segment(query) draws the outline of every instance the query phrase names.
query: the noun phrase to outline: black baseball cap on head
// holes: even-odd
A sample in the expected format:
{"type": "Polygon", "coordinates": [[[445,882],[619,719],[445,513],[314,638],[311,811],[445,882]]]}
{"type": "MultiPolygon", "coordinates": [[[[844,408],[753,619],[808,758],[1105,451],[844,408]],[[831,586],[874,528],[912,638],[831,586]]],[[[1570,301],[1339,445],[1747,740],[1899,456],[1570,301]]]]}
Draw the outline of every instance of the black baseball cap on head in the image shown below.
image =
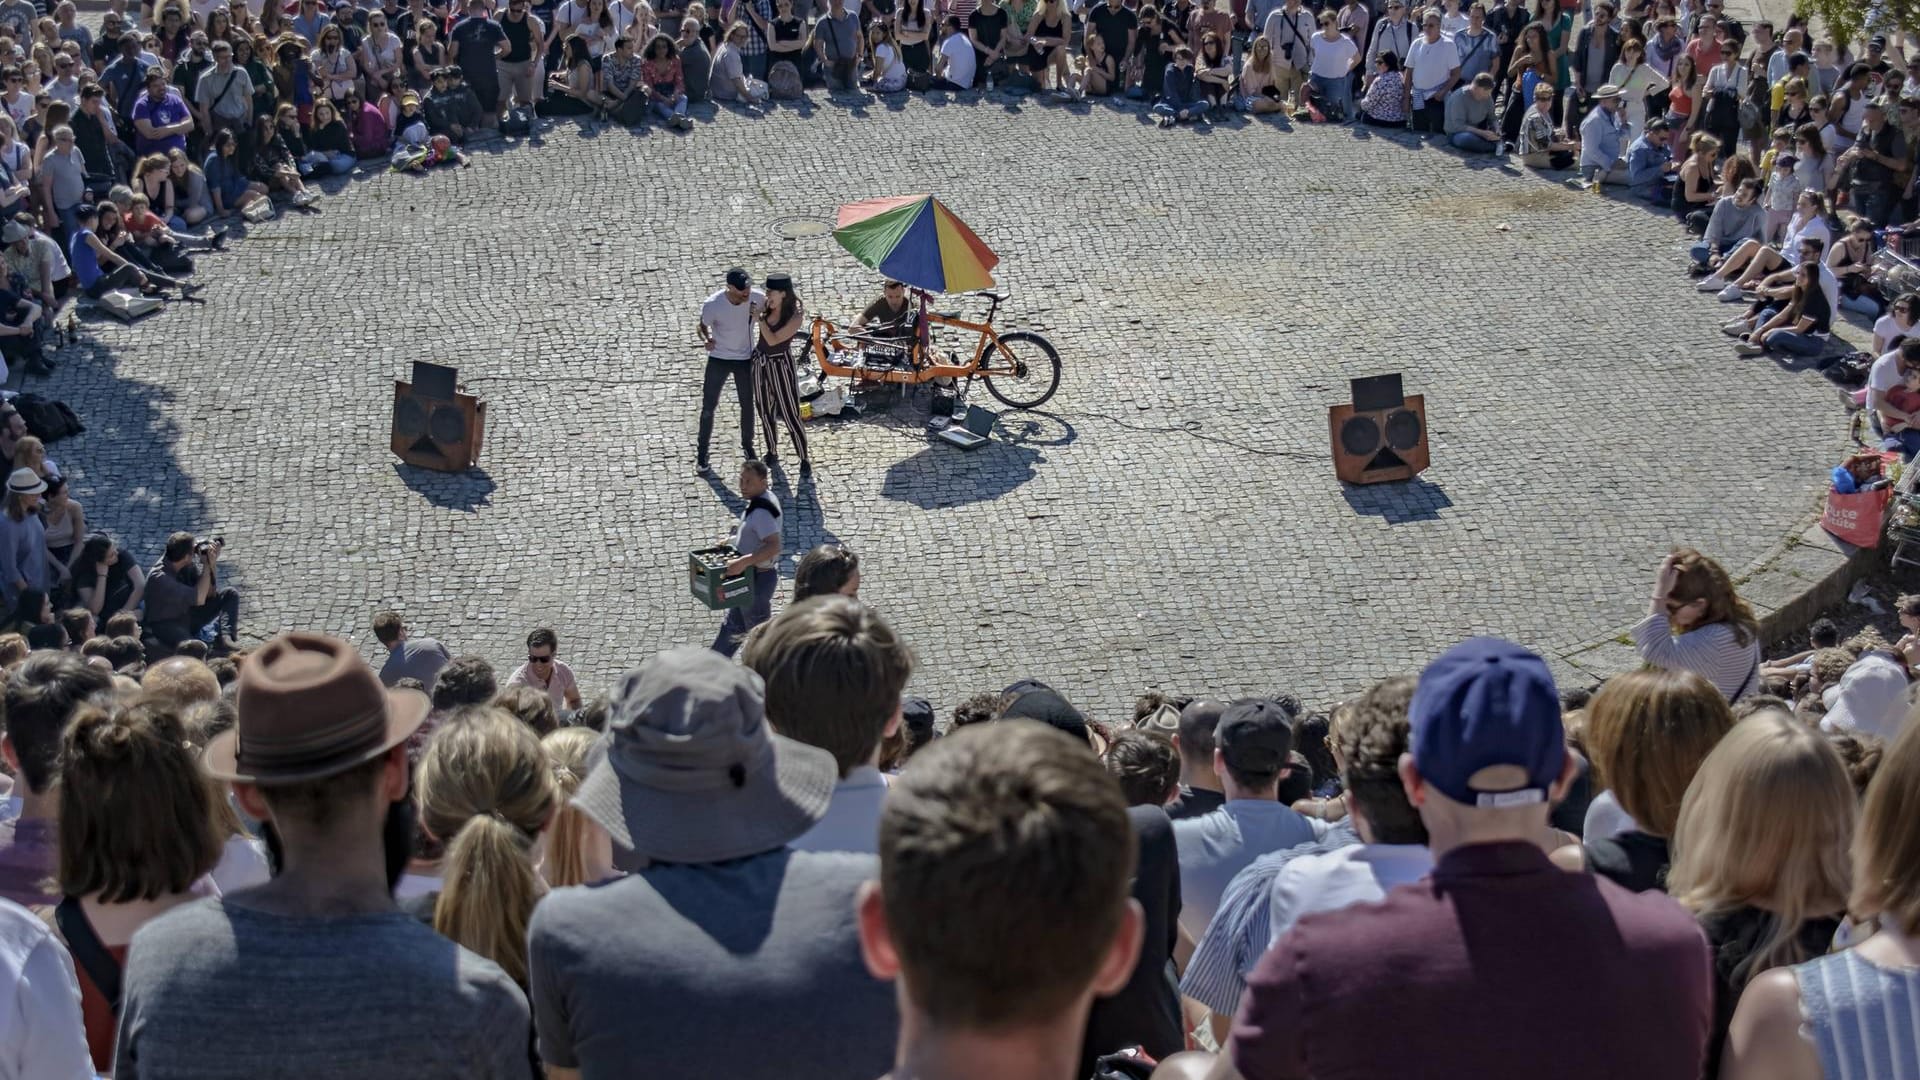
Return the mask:
{"type": "Polygon", "coordinates": [[[931,737],[935,730],[935,713],[932,704],[928,699],[916,697],[902,699],[901,707],[903,726],[907,731],[918,736],[931,737]]]}
{"type": "Polygon", "coordinates": [[[1215,744],[1229,770],[1248,774],[1276,775],[1287,766],[1293,743],[1293,720],[1290,714],[1276,702],[1264,699],[1243,699],[1228,705],[1215,730],[1215,744]]]}
{"type": "Polygon", "coordinates": [[[746,289],[750,287],[751,278],[745,269],[739,267],[729,268],[725,275],[725,282],[729,287],[737,289],[746,289]]]}
{"type": "Polygon", "coordinates": [[[1005,707],[1000,720],[1027,719],[1041,722],[1092,746],[1092,742],[1085,716],[1059,693],[1043,684],[1037,684],[1035,688],[1009,693],[1012,699],[1005,707]]]}

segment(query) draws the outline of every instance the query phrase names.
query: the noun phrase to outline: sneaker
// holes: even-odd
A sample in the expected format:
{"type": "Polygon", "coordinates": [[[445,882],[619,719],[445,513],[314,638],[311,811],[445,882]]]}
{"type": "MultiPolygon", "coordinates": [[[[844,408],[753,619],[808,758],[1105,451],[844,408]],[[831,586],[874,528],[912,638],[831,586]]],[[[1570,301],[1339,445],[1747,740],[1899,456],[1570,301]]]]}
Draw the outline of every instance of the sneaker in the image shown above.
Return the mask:
{"type": "Polygon", "coordinates": [[[1735,352],[1742,356],[1755,356],[1764,355],[1767,351],[1766,346],[1750,341],[1745,341],[1735,346],[1735,352]]]}
{"type": "Polygon", "coordinates": [[[304,189],[292,198],[292,204],[296,207],[304,208],[317,201],[318,193],[310,189],[304,189]]]}
{"type": "Polygon", "coordinates": [[[1696,284],[1696,290],[1705,293],[1713,293],[1723,291],[1730,283],[1715,272],[1707,276],[1696,284]]]}
{"type": "Polygon", "coordinates": [[[1720,328],[1723,333],[1731,337],[1744,337],[1748,330],[1748,321],[1744,318],[1729,321],[1720,328]]]}
{"type": "Polygon", "coordinates": [[[712,477],[716,474],[709,463],[702,461],[696,463],[695,471],[697,476],[708,477],[712,477]]]}
{"type": "Polygon", "coordinates": [[[1739,302],[1743,297],[1743,291],[1738,285],[1728,285],[1718,293],[1718,298],[1723,302],[1739,302]]]}

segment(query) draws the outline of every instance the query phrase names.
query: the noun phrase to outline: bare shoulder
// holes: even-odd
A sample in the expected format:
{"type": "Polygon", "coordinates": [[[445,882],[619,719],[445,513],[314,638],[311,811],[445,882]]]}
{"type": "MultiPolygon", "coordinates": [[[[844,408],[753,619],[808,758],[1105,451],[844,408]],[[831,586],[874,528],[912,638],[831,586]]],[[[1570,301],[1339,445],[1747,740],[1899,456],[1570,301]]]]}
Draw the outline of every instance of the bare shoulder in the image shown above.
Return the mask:
{"type": "Polygon", "coordinates": [[[1792,969],[1778,967],[1751,980],[1742,996],[1729,1029],[1720,1074],[1721,1080],[1818,1080],[1823,1074],[1810,1041],[1801,1033],[1802,1013],[1799,986],[1792,969]]]}

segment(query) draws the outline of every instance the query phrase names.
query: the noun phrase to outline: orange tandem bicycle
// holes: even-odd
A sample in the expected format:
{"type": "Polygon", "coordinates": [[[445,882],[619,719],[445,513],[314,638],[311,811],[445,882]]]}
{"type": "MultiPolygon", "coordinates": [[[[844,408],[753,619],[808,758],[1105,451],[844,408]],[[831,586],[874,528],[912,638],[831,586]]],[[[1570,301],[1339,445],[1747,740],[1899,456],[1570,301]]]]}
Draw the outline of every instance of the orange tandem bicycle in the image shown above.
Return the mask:
{"type": "Polygon", "coordinates": [[[1006,294],[984,290],[958,295],[976,297],[989,303],[983,321],[964,320],[958,312],[929,312],[927,292],[914,288],[918,308],[907,334],[877,332],[872,328],[839,328],[822,316],[814,315],[809,334],[814,357],[823,376],[843,376],[858,381],[917,385],[941,379],[980,379],[992,396],[1009,407],[1026,410],[1038,409],[1058,391],[1062,364],[1057,350],[1043,335],[1025,330],[999,334],[992,325],[1006,294]],[[949,345],[956,339],[964,341],[968,333],[973,334],[971,353],[961,353],[949,345]]]}

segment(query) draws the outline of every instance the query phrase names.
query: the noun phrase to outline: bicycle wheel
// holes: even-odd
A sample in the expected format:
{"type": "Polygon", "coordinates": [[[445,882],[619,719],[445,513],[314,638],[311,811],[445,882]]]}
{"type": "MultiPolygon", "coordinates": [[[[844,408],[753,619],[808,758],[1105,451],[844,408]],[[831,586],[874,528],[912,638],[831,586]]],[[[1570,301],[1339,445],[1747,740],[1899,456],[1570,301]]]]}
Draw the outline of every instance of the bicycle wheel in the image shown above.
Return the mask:
{"type": "Polygon", "coordinates": [[[1061,373],[1061,361],[1055,347],[1043,336],[1029,332],[1016,332],[1000,336],[998,340],[1001,352],[997,355],[991,352],[983,360],[983,367],[1001,367],[1010,364],[1013,374],[981,375],[982,380],[991,395],[1008,406],[1019,409],[1036,409],[1050,399],[1058,389],[1061,373]]]}

